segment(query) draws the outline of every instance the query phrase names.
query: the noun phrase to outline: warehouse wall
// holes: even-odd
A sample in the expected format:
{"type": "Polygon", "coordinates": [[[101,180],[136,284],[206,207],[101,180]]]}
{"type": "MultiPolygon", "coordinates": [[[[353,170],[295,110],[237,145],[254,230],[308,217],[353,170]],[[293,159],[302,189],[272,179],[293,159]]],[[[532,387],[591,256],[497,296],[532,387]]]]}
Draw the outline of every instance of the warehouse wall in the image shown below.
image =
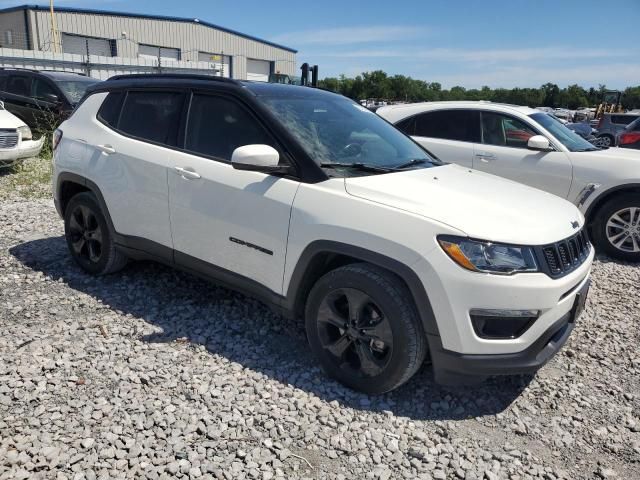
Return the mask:
{"type": "MultiPolygon", "coordinates": [[[[232,57],[233,78],[246,79],[246,59],[251,58],[274,61],[275,70],[292,75],[297,73],[295,53],[227,32],[192,23],[139,18],[65,12],[56,12],[58,31],[116,40],[117,52],[118,57],[137,57],[138,43],[177,48],[181,49],[181,61],[198,61],[198,51],[223,53],[232,57]],[[122,32],[126,32],[126,38],[122,38],[122,32]]],[[[31,10],[29,14],[32,28],[34,42],[33,49],[51,51],[50,12],[31,10]]]]}
{"type": "Polygon", "coordinates": [[[0,15],[0,46],[7,48],[27,49],[28,47],[27,35],[25,17],[24,11],[15,11],[0,15]],[[7,32],[11,32],[11,42],[8,41],[7,32]]]}

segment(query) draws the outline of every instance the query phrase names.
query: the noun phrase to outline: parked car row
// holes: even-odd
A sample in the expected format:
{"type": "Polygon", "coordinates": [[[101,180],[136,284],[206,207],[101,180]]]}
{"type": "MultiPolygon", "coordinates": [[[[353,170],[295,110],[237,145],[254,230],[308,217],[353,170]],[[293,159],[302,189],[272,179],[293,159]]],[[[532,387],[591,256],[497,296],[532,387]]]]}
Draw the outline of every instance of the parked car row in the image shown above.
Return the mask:
{"type": "Polygon", "coordinates": [[[634,152],[617,149],[601,150],[565,127],[550,114],[535,109],[484,102],[434,102],[419,104],[382,107],[377,113],[397,126],[440,159],[497,175],[555,194],[574,203],[585,215],[590,236],[598,249],[616,258],[640,262],[640,156],[634,152]]]}
{"type": "Polygon", "coordinates": [[[99,81],[79,74],[62,72],[0,68],[0,99],[2,106],[0,113],[0,165],[4,167],[22,159],[39,155],[45,140],[44,135],[69,116],[86,91],[87,87],[99,81]]]}
{"type": "Polygon", "coordinates": [[[370,110],[340,95],[305,87],[186,75],[119,76],[91,87],[73,115],[61,125],[54,135],[54,201],[64,223],[66,240],[73,259],[88,273],[100,275],[119,271],[129,260],[152,259],[202,275],[255,296],[290,317],[303,317],[311,349],[326,372],[350,387],[373,394],[392,390],[410,379],[428,357],[437,381],[444,383],[475,383],[489,375],[533,372],[548,361],[566,342],[585,304],[594,252],[587,230],[593,228],[598,247],[630,259],[635,255],[626,225],[637,224],[635,194],[612,195],[612,185],[622,186],[617,175],[572,168],[572,164],[605,163],[593,147],[543,112],[488,104],[438,104],[380,108],[381,115],[398,124],[414,140],[370,110]],[[494,172],[547,190],[553,194],[489,174],[494,172]],[[587,214],[587,220],[577,207],[563,198],[574,200],[587,214]]]}

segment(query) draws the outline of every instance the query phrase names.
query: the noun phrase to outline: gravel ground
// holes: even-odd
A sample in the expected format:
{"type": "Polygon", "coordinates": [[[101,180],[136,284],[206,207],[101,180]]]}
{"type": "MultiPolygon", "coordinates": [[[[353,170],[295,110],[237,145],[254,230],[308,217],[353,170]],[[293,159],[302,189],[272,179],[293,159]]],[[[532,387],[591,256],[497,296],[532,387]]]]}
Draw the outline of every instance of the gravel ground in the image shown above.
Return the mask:
{"type": "MultiPolygon", "coordinates": [[[[86,276],[72,263],[64,244],[62,225],[49,199],[7,197],[0,204],[0,479],[190,478],[487,479],[640,479],[640,268],[599,259],[594,265],[593,286],[585,312],[565,349],[534,377],[495,378],[473,388],[446,388],[435,385],[426,367],[398,391],[374,398],[350,391],[322,375],[308,352],[301,323],[285,321],[256,301],[182,273],[151,263],[132,264],[123,273],[101,278],[86,276]]],[[[9,182],[0,176],[0,189],[9,182]]]]}

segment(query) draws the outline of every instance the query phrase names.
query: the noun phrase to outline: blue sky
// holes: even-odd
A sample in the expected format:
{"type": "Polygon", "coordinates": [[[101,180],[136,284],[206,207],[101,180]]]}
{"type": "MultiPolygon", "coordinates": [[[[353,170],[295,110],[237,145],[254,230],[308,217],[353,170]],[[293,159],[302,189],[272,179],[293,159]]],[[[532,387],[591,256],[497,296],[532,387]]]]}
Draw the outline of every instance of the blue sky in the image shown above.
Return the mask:
{"type": "MultiPolygon", "coordinates": [[[[56,0],[57,5],[198,18],[299,49],[298,63],[319,64],[321,76],[354,75],[379,68],[391,74],[399,73],[428,81],[437,81],[448,87],[459,85],[470,88],[488,85],[492,87],[537,86],[550,81],[563,86],[574,83],[586,86],[596,86],[601,83],[616,88],[640,84],[640,0],[617,0],[613,2],[590,0],[478,0],[409,0],[353,2],[332,0],[308,1],[290,0],[286,1],[168,0],[56,0]]],[[[18,3],[0,0],[0,7],[18,3]]]]}

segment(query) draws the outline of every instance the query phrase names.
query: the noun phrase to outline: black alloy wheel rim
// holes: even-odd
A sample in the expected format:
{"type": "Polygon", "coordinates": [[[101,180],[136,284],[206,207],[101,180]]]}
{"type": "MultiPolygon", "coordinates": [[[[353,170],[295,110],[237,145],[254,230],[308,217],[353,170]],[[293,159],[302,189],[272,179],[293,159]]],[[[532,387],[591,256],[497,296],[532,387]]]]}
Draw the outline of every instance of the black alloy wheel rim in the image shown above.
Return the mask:
{"type": "Polygon", "coordinates": [[[393,335],[388,318],[370,296],[359,290],[351,288],[341,288],[327,294],[320,305],[317,319],[318,330],[321,347],[327,352],[334,363],[339,367],[350,371],[359,377],[373,377],[380,374],[388,365],[392,355],[393,343],[393,335]]]}
{"type": "Polygon", "coordinates": [[[82,205],[78,205],[72,212],[69,223],[69,230],[71,246],[75,254],[83,261],[89,263],[98,263],[101,259],[103,248],[103,239],[101,227],[93,211],[89,207],[82,205]]]}

